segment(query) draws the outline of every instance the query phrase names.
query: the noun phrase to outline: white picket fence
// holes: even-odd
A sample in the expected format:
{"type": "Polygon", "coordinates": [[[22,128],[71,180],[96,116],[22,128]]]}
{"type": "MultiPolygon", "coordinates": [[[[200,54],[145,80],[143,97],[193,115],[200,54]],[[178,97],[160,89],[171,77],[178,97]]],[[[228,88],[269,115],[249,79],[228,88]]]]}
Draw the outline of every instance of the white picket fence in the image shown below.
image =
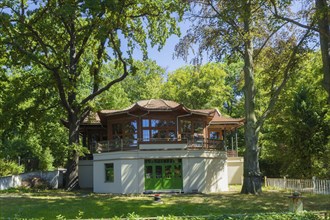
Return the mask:
{"type": "Polygon", "coordinates": [[[318,194],[330,194],[330,180],[323,180],[315,178],[315,177],[311,179],[290,179],[283,177],[285,178],[269,178],[265,177],[265,186],[273,187],[283,189],[302,192],[308,192],[318,194]]]}

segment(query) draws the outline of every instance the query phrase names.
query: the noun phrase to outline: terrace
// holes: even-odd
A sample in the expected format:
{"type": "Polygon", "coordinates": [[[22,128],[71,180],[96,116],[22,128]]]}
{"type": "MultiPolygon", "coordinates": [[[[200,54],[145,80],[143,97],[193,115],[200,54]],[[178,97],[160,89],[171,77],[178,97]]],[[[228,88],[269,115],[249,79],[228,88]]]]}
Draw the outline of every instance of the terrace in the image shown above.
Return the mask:
{"type": "Polygon", "coordinates": [[[183,139],[171,138],[173,139],[165,138],[151,138],[147,140],[143,139],[119,139],[103,141],[97,142],[94,146],[94,153],[101,153],[121,151],[134,151],[157,150],[208,150],[227,151],[227,155],[230,157],[236,157],[238,151],[226,149],[225,141],[221,140],[217,140],[206,138],[183,139]]]}
{"type": "Polygon", "coordinates": [[[136,150],[140,151],[147,150],[208,150],[227,151],[229,156],[237,156],[238,143],[237,142],[237,129],[244,124],[244,119],[240,118],[236,119],[224,116],[216,109],[193,110],[187,108],[182,105],[172,101],[150,99],[152,100],[142,100],[123,110],[103,110],[96,113],[92,114],[86,119],[81,127],[81,131],[83,143],[92,153],[101,153],[119,151],[129,151],[136,150]],[[231,149],[229,152],[226,148],[231,149]]]}

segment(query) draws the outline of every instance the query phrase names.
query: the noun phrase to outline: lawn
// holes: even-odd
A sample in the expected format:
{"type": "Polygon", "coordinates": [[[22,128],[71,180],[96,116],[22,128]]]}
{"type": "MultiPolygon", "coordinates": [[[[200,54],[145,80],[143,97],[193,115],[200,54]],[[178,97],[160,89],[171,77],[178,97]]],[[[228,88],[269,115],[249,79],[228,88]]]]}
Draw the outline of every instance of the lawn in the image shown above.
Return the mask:
{"type": "MultiPolygon", "coordinates": [[[[54,219],[60,215],[66,218],[76,218],[82,212],[84,218],[109,218],[117,216],[126,216],[130,213],[134,213],[142,217],[163,216],[173,215],[176,216],[193,216],[214,215],[255,213],[282,212],[288,212],[288,198],[285,197],[290,193],[278,191],[266,191],[261,195],[257,196],[253,195],[243,195],[235,191],[218,194],[210,194],[208,195],[200,194],[162,195],[163,204],[155,203],[152,195],[121,195],[95,194],[85,191],[73,192],[57,191],[44,191],[35,193],[31,192],[5,192],[0,193],[0,219],[17,218],[35,218],[54,219]]],[[[308,211],[330,211],[330,195],[323,195],[305,194],[304,203],[304,209],[308,211]]]]}

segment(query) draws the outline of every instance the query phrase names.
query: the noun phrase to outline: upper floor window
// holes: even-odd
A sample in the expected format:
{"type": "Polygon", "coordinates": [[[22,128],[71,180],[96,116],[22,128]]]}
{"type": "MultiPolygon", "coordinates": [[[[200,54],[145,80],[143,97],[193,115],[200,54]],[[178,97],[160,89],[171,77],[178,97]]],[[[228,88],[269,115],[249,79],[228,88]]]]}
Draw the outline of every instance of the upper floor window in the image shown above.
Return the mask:
{"type": "Polygon", "coordinates": [[[215,140],[220,140],[220,133],[215,131],[211,131],[209,137],[210,135],[210,139],[215,140]]]}
{"type": "Polygon", "coordinates": [[[184,139],[192,139],[192,138],[196,139],[200,139],[204,138],[204,134],[203,131],[205,126],[203,121],[197,121],[185,120],[181,120],[180,123],[181,138],[184,139]]]}
{"type": "Polygon", "coordinates": [[[111,127],[112,129],[112,139],[116,140],[123,139],[132,141],[130,143],[131,145],[137,143],[137,131],[138,133],[137,124],[137,120],[133,120],[129,121],[125,121],[116,123],[113,123],[111,127]]]}
{"type": "Polygon", "coordinates": [[[146,142],[153,141],[160,141],[158,140],[166,139],[175,140],[177,135],[176,134],[176,125],[175,120],[167,119],[159,119],[149,118],[147,119],[142,119],[142,137],[143,141],[148,141],[146,142]]]}

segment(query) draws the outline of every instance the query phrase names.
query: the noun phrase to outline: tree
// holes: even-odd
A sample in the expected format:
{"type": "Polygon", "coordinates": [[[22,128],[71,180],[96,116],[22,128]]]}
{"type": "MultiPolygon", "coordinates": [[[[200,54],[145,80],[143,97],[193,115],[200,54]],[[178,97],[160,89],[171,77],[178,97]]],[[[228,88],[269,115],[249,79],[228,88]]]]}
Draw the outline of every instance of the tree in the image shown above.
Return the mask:
{"type": "Polygon", "coordinates": [[[322,63],[320,53],[310,53],[303,57],[303,61],[300,65],[299,75],[294,76],[295,80],[290,82],[288,87],[284,90],[282,95],[276,104],[274,114],[268,118],[261,137],[262,152],[261,156],[264,166],[263,170],[267,176],[287,176],[295,178],[310,178],[314,176],[321,178],[328,178],[330,174],[329,171],[329,155],[330,147],[329,143],[330,131],[329,120],[330,113],[327,107],[325,97],[327,96],[321,85],[322,78],[320,73],[322,72],[322,63]],[[278,169],[274,170],[274,163],[278,169]]]}
{"type": "Polygon", "coordinates": [[[162,97],[166,99],[173,100],[183,104],[188,107],[193,109],[197,109],[217,107],[222,110],[224,107],[224,102],[230,99],[231,88],[225,84],[227,75],[223,65],[219,63],[209,63],[199,67],[189,66],[183,67],[173,72],[168,75],[168,79],[164,86],[162,97]]]}
{"type": "Polygon", "coordinates": [[[54,166],[59,167],[63,167],[68,150],[65,135],[65,129],[60,126],[60,119],[63,115],[60,110],[55,88],[49,87],[50,83],[44,72],[37,68],[29,69],[18,69],[13,68],[5,70],[3,76],[0,80],[1,88],[0,95],[1,99],[0,108],[0,122],[1,126],[0,145],[0,158],[4,158],[5,160],[18,161],[25,166],[25,170],[28,171],[54,166]],[[55,160],[45,160],[44,153],[47,147],[55,160]],[[47,162],[43,167],[42,161],[47,162]]]}
{"type": "MultiPolygon", "coordinates": [[[[291,41],[291,53],[285,61],[280,69],[283,76],[281,81],[277,82],[273,89],[269,94],[270,98],[263,112],[257,115],[256,106],[256,98],[257,90],[255,80],[255,62],[263,48],[266,46],[276,47],[277,42],[274,38],[289,35],[276,35],[280,29],[285,29],[285,31],[290,33],[290,27],[286,26],[285,23],[278,20],[269,12],[269,2],[254,0],[243,0],[234,2],[225,0],[219,1],[208,0],[204,1],[197,1],[197,12],[192,12],[191,17],[195,22],[195,24],[181,41],[177,48],[178,54],[186,56],[191,44],[199,43],[198,51],[198,55],[201,55],[203,51],[207,51],[211,54],[211,58],[221,59],[223,55],[232,56],[240,56],[244,61],[244,98],[245,102],[244,106],[245,112],[245,144],[246,149],[244,155],[244,180],[241,193],[251,193],[256,194],[261,192],[261,176],[258,159],[259,155],[259,149],[258,142],[260,129],[263,125],[265,120],[269,115],[281,92],[293,72],[299,50],[308,35],[309,30],[300,36],[297,35],[295,41],[291,41]]],[[[282,4],[280,8],[284,10],[287,5],[282,4]]],[[[284,41],[289,38],[283,38],[284,41]]]]}
{"type": "MultiPolygon", "coordinates": [[[[134,75],[132,74],[127,76],[125,80],[118,83],[111,88],[107,91],[100,95],[100,97],[96,100],[94,109],[98,110],[107,109],[122,109],[127,107],[133,103],[140,100],[155,99],[160,98],[163,87],[163,79],[165,75],[165,69],[164,69],[157,65],[155,61],[149,59],[144,61],[134,61],[137,70],[134,75]]],[[[103,71],[107,72],[110,75],[115,76],[119,74],[118,71],[114,71],[114,63],[106,65],[103,71]]]]}
{"type": "Polygon", "coordinates": [[[164,0],[142,1],[138,0],[126,1],[108,0],[104,1],[84,0],[40,0],[30,1],[6,0],[0,3],[1,15],[1,26],[0,33],[1,45],[5,45],[11,60],[16,61],[16,65],[29,67],[34,65],[44,69],[47,76],[52,78],[52,83],[57,89],[60,102],[66,113],[66,118],[65,122],[69,132],[68,144],[72,147],[68,160],[66,182],[66,187],[70,189],[77,186],[79,151],[79,127],[81,123],[91,110],[90,103],[99,95],[106,91],[115,84],[123,80],[130,73],[136,72],[136,68],[133,62],[132,55],[135,48],[140,47],[145,57],[147,56],[147,38],[152,46],[159,44],[160,49],[171,34],[178,34],[176,23],[177,18],[180,19],[184,5],[182,1],[174,0],[162,1],[164,0]],[[102,81],[111,78],[103,76],[101,70],[104,64],[115,59],[117,69],[121,69],[121,75],[101,85],[102,81]],[[128,49],[124,53],[122,49],[125,43],[128,49]]]}
{"type": "Polygon", "coordinates": [[[302,28],[310,29],[318,33],[319,37],[319,41],[321,50],[323,67],[323,81],[322,85],[328,94],[328,103],[330,103],[330,19],[330,4],[328,0],[315,0],[315,2],[302,0],[300,1],[284,1],[284,2],[304,5],[303,9],[299,10],[298,12],[293,15],[284,13],[282,13],[283,11],[278,9],[278,5],[277,1],[272,0],[273,9],[273,13],[276,17],[292,23],[302,28]]]}
{"type": "Polygon", "coordinates": [[[155,61],[147,60],[142,62],[137,60],[136,65],[137,69],[136,74],[128,76],[126,80],[120,83],[128,97],[131,104],[140,100],[154,99],[160,97],[162,90],[163,80],[165,76],[165,69],[164,69],[157,65],[155,61]]]}

